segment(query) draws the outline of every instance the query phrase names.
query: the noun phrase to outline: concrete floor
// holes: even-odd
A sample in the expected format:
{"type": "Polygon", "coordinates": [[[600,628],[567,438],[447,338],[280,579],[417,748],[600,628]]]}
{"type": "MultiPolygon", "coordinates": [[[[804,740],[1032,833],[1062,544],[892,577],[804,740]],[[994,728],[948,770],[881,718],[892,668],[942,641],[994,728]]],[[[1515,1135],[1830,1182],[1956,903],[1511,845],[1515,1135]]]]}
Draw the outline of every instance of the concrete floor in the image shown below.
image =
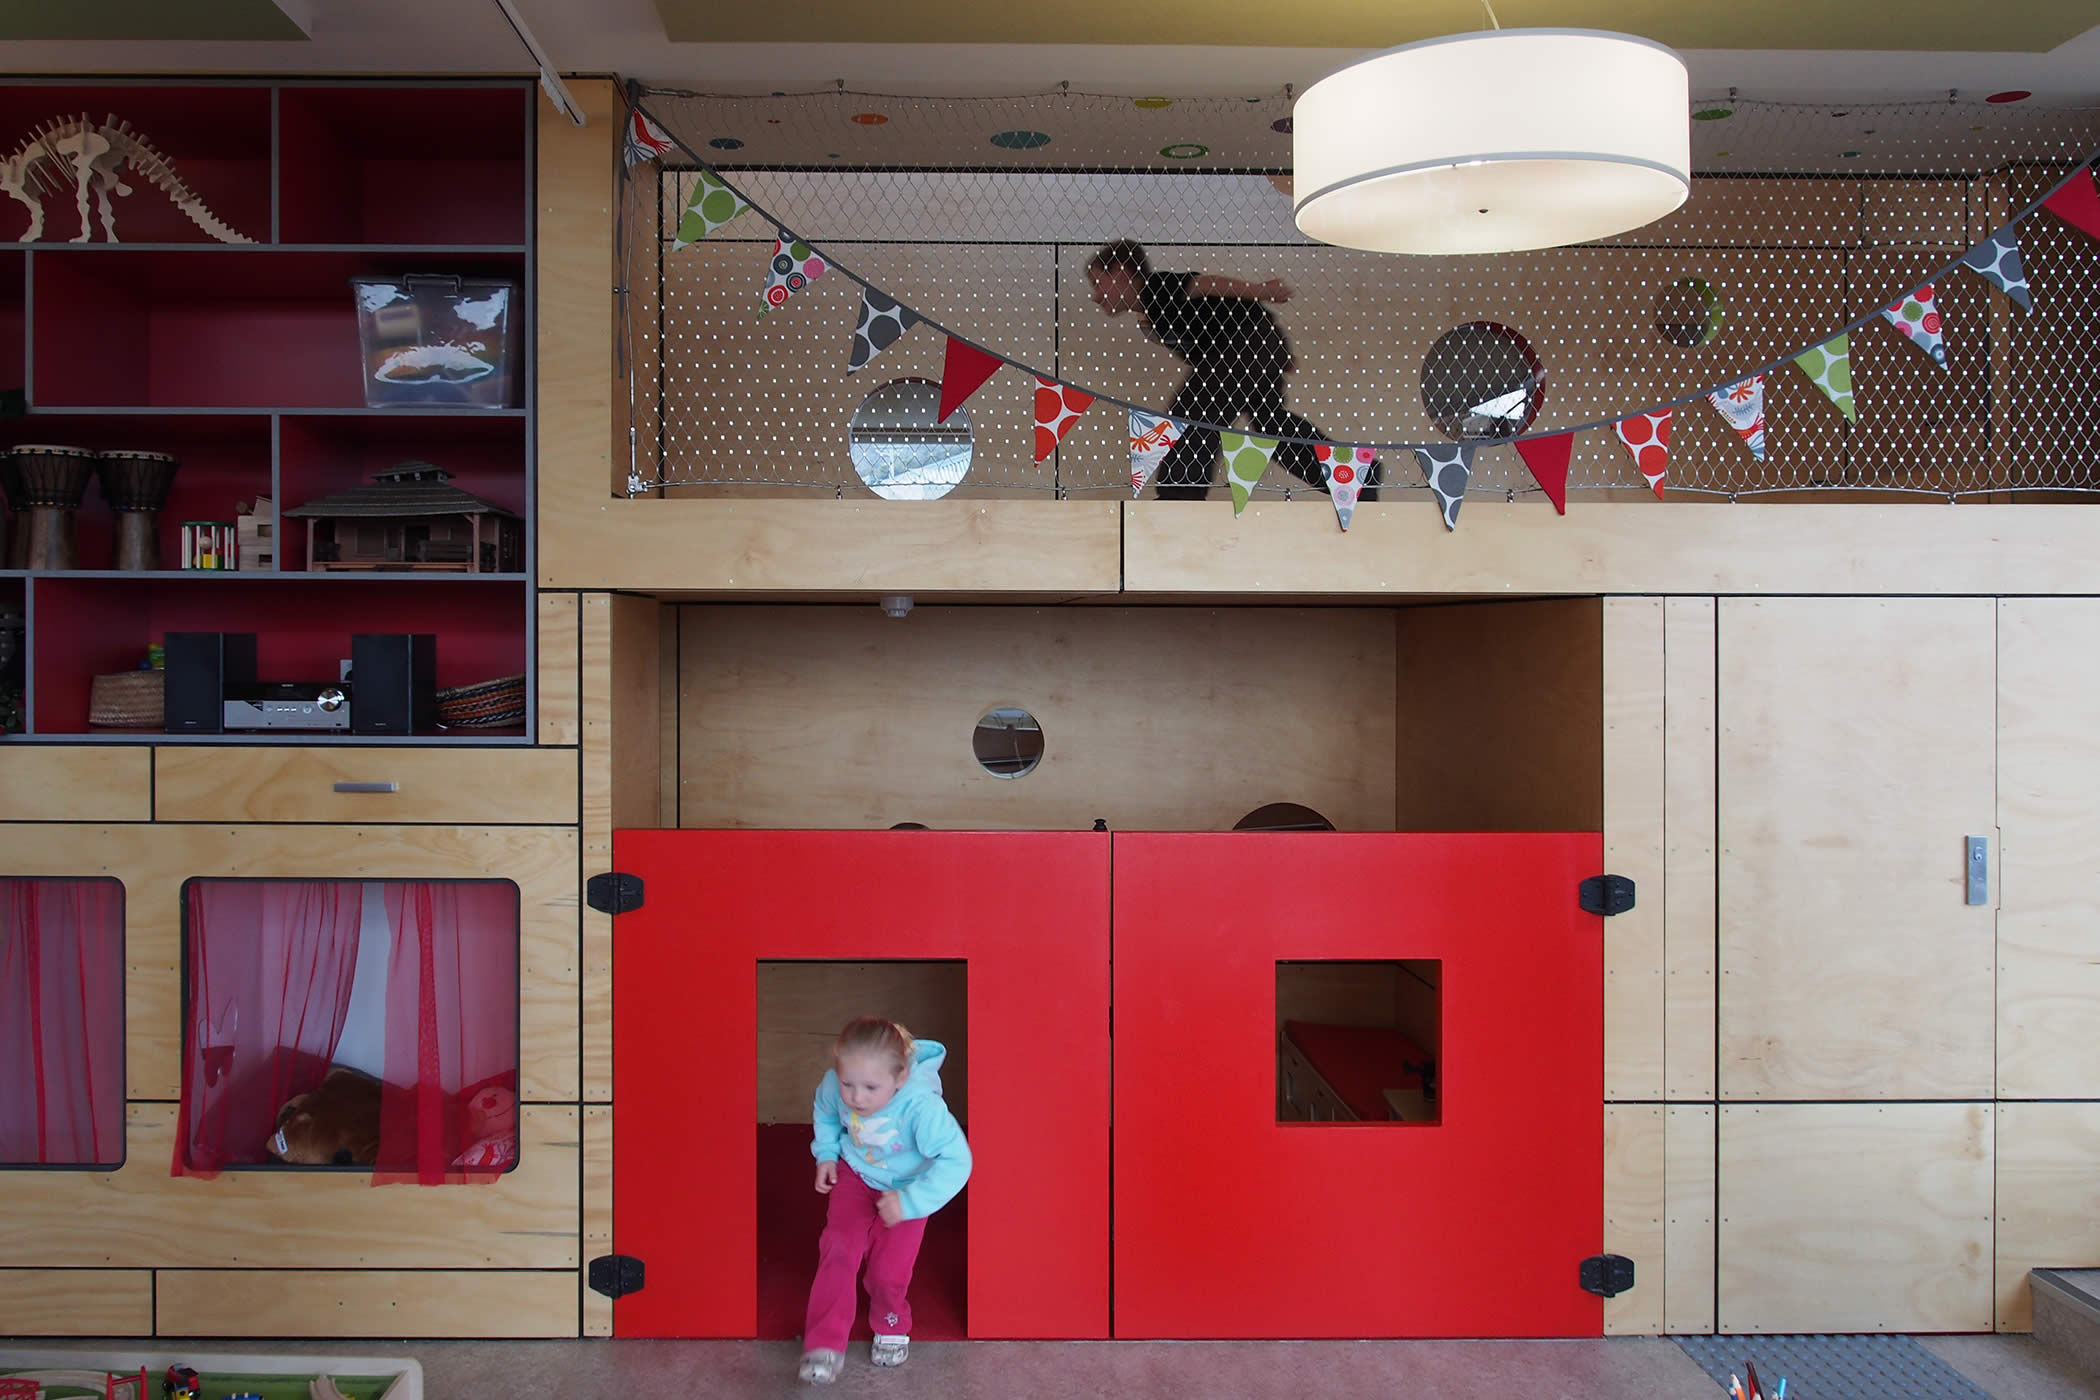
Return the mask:
{"type": "MultiPolygon", "coordinates": [[[[959,1343],[915,1346],[909,1366],[893,1372],[873,1369],[860,1343],[833,1395],[984,1400],[1358,1400],[1373,1396],[1395,1400],[1712,1400],[1724,1392],[1667,1339],[1572,1341],[1141,1344],[959,1343]]],[[[422,1363],[428,1400],[503,1400],[518,1395],[598,1400],[752,1400],[813,1394],[793,1380],[798,1348],[790,1343],[727,1343],[629,1340],[521,1342],[194,1342],[195,1351],[288,1352],[413,1356],[422,1363]]],[[[2100,1385],[2021,1335],[1923,1338],[1924,1344],[1998,1400],[2100,1400],[2100,1385]]],[[[93,1346],[85,1341],[36,1345],[93,1346]]]]}

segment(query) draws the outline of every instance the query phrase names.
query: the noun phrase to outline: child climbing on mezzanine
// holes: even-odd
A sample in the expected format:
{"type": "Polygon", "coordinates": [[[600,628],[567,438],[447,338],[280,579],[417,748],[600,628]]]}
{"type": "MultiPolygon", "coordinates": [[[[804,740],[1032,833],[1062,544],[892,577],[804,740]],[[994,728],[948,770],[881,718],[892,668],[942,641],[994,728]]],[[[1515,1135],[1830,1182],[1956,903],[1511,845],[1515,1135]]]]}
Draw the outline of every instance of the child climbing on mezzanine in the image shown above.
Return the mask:
{"type": "Polygon", "coordinates": [[[829,1198],[806,1319],[800,1377],[806,1383],[831,1383],[839,1376],[855,1313],[857,1279],[864,1259],[873,1339],[870,1359],[878,1366],[900,1366],[907,1358],[911,1318],[907,1293],[928,1217],[952,1200],[967,1181],[973,1165],[968,1143],[942,1097],[939,1070],[947,1055],[941,1043],[914,1039],[906,1028],[885,1018],[859,1018],[846,1025],[834,1044],[833,1063],[815,1094],[813,1117],[816,1190],[829,1198]]]}

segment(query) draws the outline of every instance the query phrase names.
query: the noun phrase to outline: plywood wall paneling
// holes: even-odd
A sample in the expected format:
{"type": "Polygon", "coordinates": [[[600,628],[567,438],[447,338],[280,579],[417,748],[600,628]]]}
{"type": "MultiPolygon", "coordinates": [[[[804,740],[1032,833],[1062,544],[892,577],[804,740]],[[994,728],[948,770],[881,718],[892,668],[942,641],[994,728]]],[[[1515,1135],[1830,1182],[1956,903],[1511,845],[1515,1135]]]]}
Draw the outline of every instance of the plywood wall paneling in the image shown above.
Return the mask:
{"type": "Polygon", "coordinates": [[[22,1172],[9,1175],[10,1228],[0,1236],[0,1267],[239,1268],[559,1269],[574,1320],[573,1270],[578,1267],[580,1143],[576,1108],[526,1104],[520,1112],[520,1165],[493,1184],[436,1187],[374,1186],[363,1172],[230,1171],[212,1179],[170,1176],[177,1108],[173,1103],[129,1104],[126,1163],[116,1172],[22,1172]]]}
{"type": "Polygon", "coordinates": [[[1447,532],[1432,508],[1363,507],[1344,536],[1316,503],[1253,506],[1235,523],[1229,502],[1124,502],[1125,591],[1132,599],[1197,594],[1265,600],[1304,594],[1397,599],[1411,595],[1774,594],[1824,593],[1865,595],[2076,592],[2090,586],[2090,559],[2100,555],[2100,511],[1926,510],[1915,505],[1834,503],[1729,505],[1706,498],[1657,504],[1651,499],[1637,511],[1612,503],[1575,502],[1563,518],[1543,502],[1469,501],[1459,531],[1447,532]]]}
{"type": "Polygon", "coordinates": [[[1998,817],[2003,840],[1992,861],[2002,872],[1997,928],[1997,1093],[2004,1098],[2100,1098],[2100,865],[2093,853],[2100,848],[2100,625],[2100,599],[2002,599],[1998,605],[1998,817]]]}
{"type": "Polygon", "coordinates": [[[1715,1332],[1716,1238],[1716,1107],[1711,1104],[1671,1104],[1664,1110],[1666,1143],[1666,1210],[1665,1331],[1674,1335],[1715,1332]]]}
{"type": "Polygon", "coordinates": [[[1987,1331],[1992,1327],[1993,1107],[1974,1103],[1722,1105],[1719,1123],[1719,1330],[1724,1333],[1987,1331]]]}
{"type": "Polygon", "coordinates": [[[1401,608],[1396,617],[1400,732],[1398,741],[1397,822],[1400,830],[1517,831],[1599,831],[1603,817],[1602,688],[1602,604],[1595,598],[1401,608]]]}
{"type": "Polygon", "coordinates": [[[113,876],[125,882],[127,1094],[133,1099],[175,1100],[180,1092],[182,882],[193,876],[399,880],[446,879],[483,874],[516,881],[521,893],[521,1093],[526,1100],[573,1101],[577,1091],[577,973],[575,927],[580,894],[575,877],[577,838],[575,828],[340,827],[173,824],[98,826],[42,824],[13,826],[0,850],[0,874],[113,876]]]}
{"type": "Polygon", "coordinates": [[[578,1335],[572,1274],[555,1272],[479,1271],[231,1271],[175,1269],[158,1274],[156,1331],[162,1337],[373,1338],[558,1338],[578,1335]]]}
{"type": "Polygon", "coordinates": [[[1950,180],[1868,180],[1859,183],[1860,242],[1867,245],[1961,248],[1973,241],[1967,234],[1968,181],[1950,180]]]}
{"type": "Polygon", "coordinates": [[[1605,1113],[1603,1251],[1624,1256],[1635,1262],[1635,1289],[1604,1301],[1604,1330],[1607,1335],[1657,1335],[1664,1331],[1667,1262],[1665,1232],[1666,1198],[1666,1130],[1663,1108],[1652,1105],[1606,1104],[1605,1113]]]}
{"type": "Polygon", "coordinates": [[[1716,888],[1715,599],[1672,598],[1665,601],[1665,869],[1664,873],[1665,1007],[1665,1097],[1672,1100],[1713,1100],[1716,1095],[1715,1067],[1717,922],[1716,888]]]}
{"type": "Polygon", "coordinates": [[[583,1268],[575,1282],[581,1293],[582,1332],[585,1336],[606,1337],[613,1335],[613,1300],[588,1287],[588,1261],[614,1251],[613,1105],[586,1105],[582,1110],[583,1150],[583,1268]]]}
{"type": "Polygon", "coordinates": [[[1378,611],[921,608],[899,622],[868,608],[684,608],[681,820],[698,827],[887,827],[904,820],[944,829],[1085,829],[1104,817],[1113,829],[1227,830],[1254,808],[1282,800],[1313,806],[1342,830],[1390,830],[1393,810],[1394,671],[1392,619],[1378,611]],[[1023,705],[1044,725],[1047,756],[1034,772],[1012,781],[986,774],[971,754],[977,718],[996,705],[1023,705]]]}
{"type": "Polygon", "coordinates": [[[19,1338],[57,1336],[120,1337],[150,1335],[153,1329],[153,1276],[148,1270],[30,1268],[0,1270],[0,1336],[19,1338]]]}
{"type": "MultiPolygon", "coordinates": [[[[615,658],[612,594],[587,592],[580,597],[581,675],[581,878],[613,870],[615,658]]],[[[612,1021],[613,916],[584,906],[581,910],[582,1041],[581,1092],[586,1102],[610,1102],[613,1096],[612,1021]]]]}
{"type": "Polygon", "coordinates": [[[155,815],[161,821],[357,823],[391,822],[572,824],[578,819],[574,755],[551,749],[505,748],[260,747],[231,756],[223,749],[198,745],[156,749],[155,815]],[[395,792],[341,792],[337,783],[392,782],[395,792]]]}
{"type": "Polygon", "coordinates": [[[545,745],[576,745],[579,740],[579,601],[576,593],[548,592],[538,595],[537,684],[538,742],[545,745]]]}
{"type": "Polygon", "coordinates": [[[1994,910],[1964,905],[1963,837],[1991,833],[1995,819],[1996,607],[1990,599],[1723,599],[1719,606],[1720,1088],[1731,1099],[1989,1099],[1994,1083],[1994,910]]]}
{"type": "Polygon", "coordinates": [[[1332,963],[1306,962],[1278,966],[1276,988],[1276,1025],[1294,1021],[1395,1028],[1403,974],[1399,963],[1332,963]]]}
{"type": "Polygon", "coordinates": [[[1613,597],[1603,603],[1604,862],[1606,871],[1633,879],[1636,887],[1636,908],[1603,921],[1605,972],[1605,1087],[1607,1101],[1662,1099],[1665,1059],[1665,812],[1664,615],[1662,599],[1613,597]]]}
{"type": "Polygon", "coordinates": [[[659,814],[662,667],[660,662],[661,610],[655,599],[623,594],[611,598],[612,643],[609,700],[611,728],[611,817],[613,828],[647,828],[655,825],[659,814]]]}
{"type": "Polygon", "coordinates": [[[2033,1330],[2029,1270],[2050,1267],[2089,1268],[2100,1258],[2100,1176],[2094,1165],[2100,1158],[2100,1103],[2002,1103],[1997,1106],[1996,1326],[1998,1331],[2025,1332],[2033,1330]]]}
{"type": "Polygon", "coordinates": [[[0,812],[9,821],[123,822],[151,820],[151,752],[142,746],[34,746],[11,744],[0,747],[0,812]]]}
{"type": "Polygon", "coordinates": [[[809,1123],[815,1091],[832,1064],[831,1047],[844,1024],[858,1016],[885,1016],[906,1026],[916,1036],[941,1042],[950,1054],[941,1071],[944,1096],[957,1117],[967,1124],[969,1075],[967,965],[961,962],[769,962],[760,964],[758,980],[757,1111],[761,1123],[809,1123]]]}

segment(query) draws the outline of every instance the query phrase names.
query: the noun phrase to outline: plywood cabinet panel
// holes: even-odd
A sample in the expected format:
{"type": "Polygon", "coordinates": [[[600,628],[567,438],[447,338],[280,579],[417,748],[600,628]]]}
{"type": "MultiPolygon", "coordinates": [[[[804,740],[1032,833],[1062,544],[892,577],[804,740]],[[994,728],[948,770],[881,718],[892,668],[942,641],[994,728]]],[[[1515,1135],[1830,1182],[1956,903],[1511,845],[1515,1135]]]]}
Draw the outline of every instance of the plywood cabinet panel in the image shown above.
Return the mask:
{"type": "Polygon", "coordinates": [[[1607,1104],[1604,1109],[1604,1250],[1633,1260],[1636,1272],[1636,1288],[1604,1302],[1604,1333],[1658,1335],[1665,1329],[1666,1271],[1666,1125],[1663,1107],[1653,1105],[1607,1104]]]}
{"type": "Polygon", "coordinates": [[[577,1316],[572,1274],[553,1272],[471,1271],[261,1271],[168,1270],[159,1275],[155,1330],[163,1337],[217,1337],[550,1338],[577,1336],[577,1316]]]}
{"type": "Polygon", "coordinates": [[[1716,892],[1715,599],[1672,598],[1665,601],[1665,864],[1664,875],[1666,1071],[1665,1097],[1674,1101],[1714,1099],[1716,1093],[1715,1062],[1717,951],[1716,892]]]}
{"type": "Polygon", "coordinates": [[[145,821],[151,819],[151,754],[139,746],[35,746],[13,743],[0,746],[0,821],[145,821]]]}
{"type": "Polygon", "coordinates": [[[1666,1204],[1665,1331],[1674,1334],[1714,1332],[1715,1328],[1716,1242],[1716,1107],[1710,1104],[1674,1104],[1666,1107],[1666,1204]]]}
{"type": "Polygon", "coordinates": [[[1994,1085],[1993,910],[1964,904],[1963,836],[1991,833],[1995,817],[1995,613],[1990,599],[1724,598],[1719,607],[1720,1089],[1726,1099],[1989,1099],[1994,1085]]]}
{"type": "Polygon", "coordinates": [[[156,750],[155,816],[162,821],[356,823],[397,822],[572,824],[578,820],[578,784],[574,754],[555,749],[318,747],[306,748],[251,747],[231,752],[207,747],[170,747],[156,750]],[[341,784],[395,783],[394,791],[343,791],[341,784]]]}
{"type": "Polygon", "coordinates": [[[0,1337],[76,1336],[110,1337],[147,1335],[152,1329],[153,1274],[148,1270],[46,1269],[0,1269],[0,1337]]]}
{"type": "Polygon", "coordinates": [[[1663,601],[1655,598],[1611,598],[1604,603],[1604,810],[1605,870],[1633,879],[1637,891],[1636,908],[1603,921],[1605,948],[1605,1087],[1607,1101],[1661,1099],[1665,1083],[1665,799],[1665,642],[1663,601]]]}
{"type": "Polygon", "coordinates": [[[2029,1270],[2050,1267],[2086,1268],[2100,1258],[2100,1153],[2100,1103],[2000,1103],[1997,1110],[1996,1320],[1998,1331],[2032,1331],[2029,1270]]]}

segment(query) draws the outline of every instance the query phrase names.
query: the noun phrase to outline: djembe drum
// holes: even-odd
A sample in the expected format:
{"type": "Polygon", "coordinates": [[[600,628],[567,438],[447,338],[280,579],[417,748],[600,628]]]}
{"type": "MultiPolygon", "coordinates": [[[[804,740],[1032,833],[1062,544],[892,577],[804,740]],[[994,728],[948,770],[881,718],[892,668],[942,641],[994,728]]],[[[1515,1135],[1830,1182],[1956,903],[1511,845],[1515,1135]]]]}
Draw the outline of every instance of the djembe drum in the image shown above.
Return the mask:
{"type": "Polygon", "coordinates": [[[31,570],[69,570],[77,567],[76,513],[98,461],[96,452],[67,446],[17,445],[11,454],[14,468],[20,475],[21,497],[15,508],[27,511],[29,522],[21,567],[31,570]]]}
{"type": "Polygon", "coordinates": [[[162,568],[157,516],[164,507],[180,460],[169,454],[139,451],[111,451],[100,453],[98,469],[103,496],[116,513],[116,536],[112,568],[117,570],[152,571],[162,568]]]}

